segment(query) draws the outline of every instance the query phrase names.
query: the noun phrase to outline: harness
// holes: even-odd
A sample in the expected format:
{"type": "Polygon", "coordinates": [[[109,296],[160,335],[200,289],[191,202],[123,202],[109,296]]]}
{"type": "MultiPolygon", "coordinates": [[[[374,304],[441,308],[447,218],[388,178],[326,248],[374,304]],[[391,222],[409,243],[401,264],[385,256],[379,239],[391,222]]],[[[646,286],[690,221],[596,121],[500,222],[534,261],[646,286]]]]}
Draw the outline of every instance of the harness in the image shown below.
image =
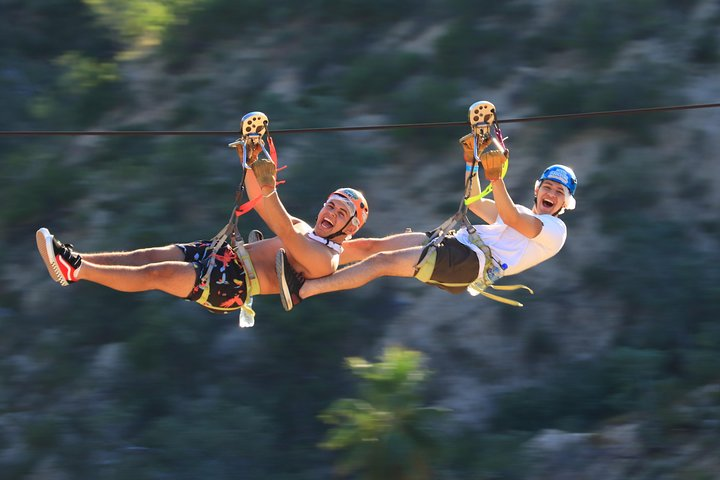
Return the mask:
{"type": "MultiPolygon", "coordinates": [[[[456,212],[433,231],[426,245],[428,252],[418,263],[415,267],[416,276],[427,261],[432,257],[431,252],[437,248],[447,235],[455,231],[458,227],[467,229],[469,240],[484,254],[485,262],[482,274],[466,288],[472,296],[482,295],[492,300],[518,307],[524,306],[520,302],[493,294],[486,291],[489,287],[495,290],[511,291],[521,289],[534,293],[530,288],[524,285],[495,285],[496,281],[503,277],[507,266],[493,257],[491,249],[486,245],[467,216],[468,206],[486,196],[492,191],[492,184],[488,185],[479,195],[471,197],[473,179],[478,173],[477,167],[480,162],[480,146],[486,146],[482,152],[487,152],[493,149],[499,151],[505,148],[502,135],[493,112],[493,118],[490,122],[480,121],[474,121],[472,112],[477,103],[470,107],[470,120],[473,136],[473,162],[465,186],[464,196],[456,212]]],[[[507,166],[507,161],[503,173],[505,173],[507,166]]]]}
{"type": "Polygon", "coordinates": [[[238,228],[238,218],[251,210],[260,199],[260,195],[243,203],[242,200],[245,189],[244,183],[248,164],[248,158],[260,150],[277,164],[277,158],[275,149],[269,134],[267,141],[270,151],[266,149],[262,138],[268,131],[268,120],[266,115],[261,112],[251,112],[242,117],[241,128],[241,137],[227,146],[237,150],[243,168],[241,180],[237,187],[234,206],[228,222],[211,240],[208,268],[200,281],[199,287],[204,291],[196,302],[203,303],[210,295],[209,284],[210,276],[216,265],[217,253],[226,241],[244,268],[247,288],[247,299],[240,308],[239,327],[252,327],[254,323],[255,312],[252,308],[253,296],[260,293],[260,287],[258,277],[238,228]]]}

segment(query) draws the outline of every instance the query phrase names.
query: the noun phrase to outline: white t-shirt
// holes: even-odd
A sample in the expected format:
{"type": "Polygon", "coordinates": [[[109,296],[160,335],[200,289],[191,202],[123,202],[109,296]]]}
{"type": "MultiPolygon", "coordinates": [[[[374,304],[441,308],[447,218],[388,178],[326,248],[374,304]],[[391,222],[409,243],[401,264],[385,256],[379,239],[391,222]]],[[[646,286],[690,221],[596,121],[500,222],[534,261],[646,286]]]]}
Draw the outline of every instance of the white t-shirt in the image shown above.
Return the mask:
{"type": "MultiPolygon", "coordinates": [[[[538,264],[550,258],[559,252],[565,242],[567,234],[567,229],[563,221],[556,217],[545,214],[541,215],[535,214],[529,209],[521,205],[517,205],[518,209],[523,213],[535,216],[544,224],[541,231],[535,238],[528,238],[504,223],[499,215],[494,223],[489,225],[474,225],[484,243],[491,249],[493,256],[499,263],[508,265],[504,272],[505,276],[517,274],[538,264]]],[[[471,242],[466,228],[462,228],[456,234],[457,240],[468,246],[476,252],[480,261],[480,273],[482,273],[485,261],[482,251],[471,242]]]]}

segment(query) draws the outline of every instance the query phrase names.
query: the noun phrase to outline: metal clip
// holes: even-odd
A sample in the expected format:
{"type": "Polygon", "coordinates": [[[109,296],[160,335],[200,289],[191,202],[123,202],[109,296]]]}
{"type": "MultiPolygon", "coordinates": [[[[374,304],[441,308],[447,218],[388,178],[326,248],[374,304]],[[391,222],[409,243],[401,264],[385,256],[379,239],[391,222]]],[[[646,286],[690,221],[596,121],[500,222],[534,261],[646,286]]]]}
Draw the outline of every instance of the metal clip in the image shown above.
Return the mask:
{"type": "Polygon", "coordinates": [[[492,132],[492,128],[496,122],[496,110],[493,103],[486,101],[479,101],[472,104],[469,108],[468,113],[468,117],[471,127],[471,131],[473,135],[473,153],[476,161],[480,162],[480,147],[488,141],[492,132]]]}
{"type": "Polygon", "coordinates": [[[264,154],[269,158],[271,157],[265,146],[263,138],[268,132],[269,119],[263,112],[255,111],[243,116],[241,122],[241,137],[227,145],[231,148],[239,148],[241,145],[243,150],[242,159],[242,164],[244,168],[250,168],[247,162],[249,152],[255,151],[256,147],[260,145],[264,154]]]}

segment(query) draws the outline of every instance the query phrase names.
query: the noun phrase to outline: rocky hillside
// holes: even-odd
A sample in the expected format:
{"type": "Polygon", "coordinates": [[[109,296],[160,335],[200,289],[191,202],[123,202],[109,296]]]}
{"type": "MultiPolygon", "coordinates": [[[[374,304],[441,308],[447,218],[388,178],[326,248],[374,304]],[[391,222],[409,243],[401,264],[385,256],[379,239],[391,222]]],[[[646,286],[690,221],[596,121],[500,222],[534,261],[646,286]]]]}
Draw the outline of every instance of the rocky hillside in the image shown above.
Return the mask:
{"type": "MultiPolygon", "coordinates": [[[[446,453],[445,478],[715,478],[720,376],[720,272],[718,163],[720,108],[504,125],[512,156],[507,181],[517,203],[530,204],[535,176],[551,162],[572,165],[579,177],[577,210],[564,215],[570,238],[558,257],[516,278],[535,289],[535,296],[518,295],[526,307],[515,309],[480,298],[452,296],[409,279],[383,279],[356,291],[313,299],[291,313],[282,312],[273,297],[257,299],[258,326],[238,331],[234,318],[209,316],[193,306],[156,294],[123,295],[85,283],[63,290],[49,280],[34,252],[33,231],[44,224],[83,251],[132,248],[190,240],[214,234],[229,214],[239,167],[225,136],[2,138],[0,236],[3,241],[0,322],[0,464],[15,478],[72,478],[98,470],[99,478],[157,478],[163,474],[228,476],[239,468],[250,478],[311,478],[331,463],[315,446],[323,431],[314,418],[330,401],[350,391],[341,358],[351,355],[375,356],[384,345],[399,344],[424,352],[434,374],[428,398],[454,411],[442,430],[461,453],[446,453]],[[256,440],[242,459],[233,454],[237,439],[224,426],[256,440]],[[492,444],[506,445],[506,455],[492,456],[492,444]],[[207,439],[207,447],[188,447],[194,437],[207,439]],[[283,463],[274,454],[290,438],[283,463]]],[[[178,18],[153,36],[135,33],[119,21],[108,29],[108,12],[68,2],[88,43],[83,45],[71,29],[58,29],[60,39],[35,50],[22,27],[45,12],[15,9],[17,35],[2,51],[2,77],[9,110],[1,117],[3,129],[234,130],[244,112],[263,110],[274,129],[460,121],[475,100],[492,100],[502,118],[718,102],[720,95],[720,5],[710,0],[671,3],[658,1],[574,3],[561,0],[517,1],[483,5],[465,0],[414,2],[281,2],[277,5],[216,0],[178,9],[178,18]]],[[[432,229],[452,213],[460,200],[462,167],[457,140],[467,129],[450,127],[275,135],[287,182],[280,192],[290,212],[310,220],[331,187],[351,184],[365,191],[372,208],[365,235],[432,229]]],[[[243,222],[246,230],[261,225],[254,215],[243,222]]]]}

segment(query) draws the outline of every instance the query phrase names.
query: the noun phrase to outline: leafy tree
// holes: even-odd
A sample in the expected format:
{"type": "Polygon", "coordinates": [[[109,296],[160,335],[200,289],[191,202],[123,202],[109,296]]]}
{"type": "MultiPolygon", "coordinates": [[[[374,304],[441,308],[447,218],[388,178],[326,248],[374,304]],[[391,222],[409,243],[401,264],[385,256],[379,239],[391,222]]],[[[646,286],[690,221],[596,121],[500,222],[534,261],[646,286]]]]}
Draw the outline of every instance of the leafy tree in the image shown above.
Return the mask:
{"type": "Polygon", "coordinates": [[[430,460],[435,452],[433,434],[428,428],[428,422],[445,409],[422,406],[421,389],[430,372],[422,366],[423,358],[421,352],[392,347],[385,350],[379,362],[374,364],[360,358],[348,358],[347,363],[352,372],[361,379],[358,398],[338,400],[319,416],[324,422],[333,425],[321,447],[330,450],[344,450],[337,469],[343,474],[359,471],[363,479],[370,480],[392,479],[397,480],[409,479],[418,480],[431,478],[430,460]]]}
{"type": "Polygon", "coordinates": [[[179,17],[186,13],[186,8],[192,3],[186,0],[83,0],[99,18],[101,22],[117,32],[120,38],[130,47],[154,46],[158,44],[162,35],[167,28],[175,23],[179,17]]]}

